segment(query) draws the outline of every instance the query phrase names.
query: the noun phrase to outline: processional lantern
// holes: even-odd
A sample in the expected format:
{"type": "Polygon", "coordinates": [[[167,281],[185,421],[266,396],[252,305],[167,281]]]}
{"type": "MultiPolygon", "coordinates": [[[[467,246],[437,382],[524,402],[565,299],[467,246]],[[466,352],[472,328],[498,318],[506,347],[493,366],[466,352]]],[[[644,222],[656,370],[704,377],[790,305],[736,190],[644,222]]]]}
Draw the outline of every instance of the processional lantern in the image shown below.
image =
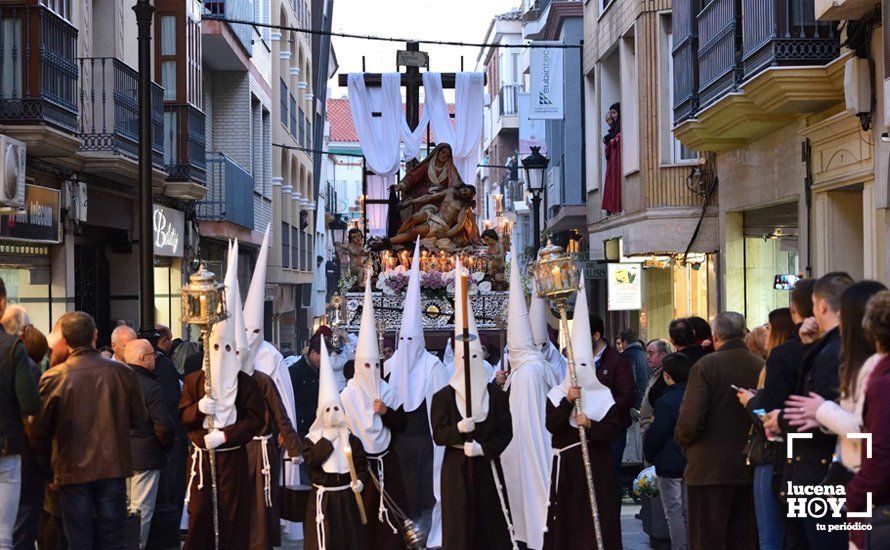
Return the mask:
{"type": "Polygon", "coordinates": [[[202,262],[197,271],[189,277],[189,284],[181,289],[182,307],[181,321],[188,324],[196,325],[200,327],[209,327],[227,317],[225,302],[225,287],[214,279],[215,275],[204,267],[202,262]]]}
{"type": "MultiPolygon", "coordinates": [[[[566,356],[569,375],[572,386],[578,386],[572,341],[569,335],[567,310],[569,297],[580,290],[579,279],[573,256],[566,253],[562,247],[550,243],[539,252],[537,261],[532,268],[537,287],[538,296],[551,300],[559,311],[561,332],[566,336],[566,356]]],[[[585,426],[578,424],[579,436],[588,492],[594,523],[597,548],[603,550],[602,533],[589,453],[585,426]]],[[[582,403],[583,396],[574,401],[574,414],[577,415],[583,412],[582,403]]]]}

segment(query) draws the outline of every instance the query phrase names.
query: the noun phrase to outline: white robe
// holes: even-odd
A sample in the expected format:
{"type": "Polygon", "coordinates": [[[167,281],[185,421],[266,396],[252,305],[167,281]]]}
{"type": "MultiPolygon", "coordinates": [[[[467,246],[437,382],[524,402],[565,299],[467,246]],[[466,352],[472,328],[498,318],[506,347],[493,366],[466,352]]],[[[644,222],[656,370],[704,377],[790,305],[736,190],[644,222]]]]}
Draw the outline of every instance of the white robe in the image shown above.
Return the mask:
{"type": "MultiPolygon", "coordinates": [[[[421,362],[412,369],[412,377],[425,377],[426,381],[424,394],[427,408],[428,423],[433,396],[438,391],[448,385],[450,377],[443,363],[434,355],[426,351],[422,356],[421,362]]],[[[440,547],[442,543],[441,496],[441,470],[444,453],[444,448],[433,443],[433,491],[436,502],[432,515],[432,522],[427,541],[427,548],[433,548],[440,547]]],[[[393,362],[400,356],[396,354],[384,363],[384,371],[387,376],[392,372],[393,362]]],[[[399,399],[405,400],[404,396],[398,395],[399,399]]],[[[432,439],[432,431],[430,427],[430,434],[432,439]]]]}
{"type": "Polygon", "coordinates": [[[549,365],[539,361],[532,361],[524,364],[510,373],[509,403],[512,413],[513,438],[500,457],[505,479],[509,492],[511,512],[517,540],[525,542],[529,549],[540,550],[543,546],[544,531],[546,524],[552,461],[551,436],[545,425],[547,394],[549,390],[549,365]]]}
{"type": "MultiPolygon", "coordinates": [[[[259,346],[254,359],[254,365],[256,370],[269,376],[274,382],[289,418],[296,428],[296,415],[294,393],[289,372],[283,357],[277,349],[267,341],[262,341],[259,346]]],[[[283,475],[283,486],[295,486],[300,485],[299,467],[288,460],[284,462],[283,475]]],[[[298,524],[283,520],[284,526],[284,533],[288,538],[295,539],[302,538],[302,531],[298,524]]]]}
{"type": "MultiPolygon", "coordinates": [[[[557,352],[553,357],[553,351],[556,347],[550,344],[551,350],[547,353],[542,355],[547,367],[545,370],[544,377],[549,389],[560,384],[564,378],[567,371],[567,363],[564,357],[557,352]]],[[[513,371],[516,366],[510,363],[509,350],[504,349],[502,365],[509,365],[513,371]]],[[[509,385],[504,387],[505,392],[509,387],[509,385]]]]}

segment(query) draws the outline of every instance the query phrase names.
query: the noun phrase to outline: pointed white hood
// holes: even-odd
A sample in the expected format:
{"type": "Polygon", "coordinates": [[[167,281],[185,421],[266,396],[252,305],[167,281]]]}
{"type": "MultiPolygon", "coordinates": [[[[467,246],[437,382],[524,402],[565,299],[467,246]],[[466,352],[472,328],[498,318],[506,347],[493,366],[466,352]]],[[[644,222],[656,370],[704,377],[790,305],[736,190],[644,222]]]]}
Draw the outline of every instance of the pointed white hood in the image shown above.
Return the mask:
{"type": "MultiPolygon", "coordinates": [[[[254,363],[248,342],[244,321],[240,288],[237,273],[233,279],[231,289],[228,291],[232,293],[233,303],[233,308],[231,311],[231,319],[234,325],[234,333],[236,345],[236,354],[239,358],[240,370],[251,376],[254,371],[254,363]]],[[[230,254],[233,258],[233,263],[237,266],[239,254],[239,244],[236,238],[230,250],[230,254]]]]}
{"type": "Polygon", "coordinates": [[[462,279],[461,275],[464,271],[458,259],[455,271],[455,295],[454,368],[449,384],[454,389],[457,407],[462,417],[467,418],[466,403],[466,374],[464,362],[464,343],[461,339],[463,334],[463,316],[466,309],[468,331],[472,339],[469,343],[470,362],[470,382],[473,418],[477,422],[482,422],[487,418],[489,406],[489,397],[488,387],[489,373],[484,367],[483,351],[472,307],[462,299],[462,279]]]}
{"type": "Polygon", "coordinates": [[[266,229],[254,269],[250,285],[243,308],[244,324],[246,328],[250,351],[251,361],[255,358],[260,345],[264,338],[265,286],[269,251],[270,223],[266,229]]]}
{"type": "Polygon", "coordinates": [[[548,328],[548,307],[545,299],[538,295],[536,282],[532,280],[532,289],[529,310],[529,321],[535,346],[544,354],[548,350],[550,342],[548,328]]]}
{"type": "Polygon", "coordinates": [[[366,279],[364,300],[360,326],[354,361],[354,380],[358,388],[373,400],[380,398],[380,356],[378,338],[375,320],[372,294],[370,273],[368,273],[366,279]]]}
{"type": "MultiPolygon", "coordinates": [[[[583,272],[579,275],[582,283],[577,295],[571,339],[574,354],[577,385],[582,388],[581,401],[581,408],[592,421],[600,421],[615,403],[610,390],[598,380],[596,373],[594,349],[590,327],[586,290],[583,284],[584,277],[583,272]]],[[[547,394],[554,406],[558,406],[571,386],[571,376],[568,372],[561,385],[555,387],[547,394]]],[[[573,416],[570,420],[572,427],[577,427],[573,416]]]]}
{"type": "Polygon", "coordinates": [[[511,268],[509,290],[509,302],[507,336],[507,344],[511,369],[519,369],[523,365],[532,361],[544,361],[539,348],[535,347],[519,268],[519,256],[516,250],[516,241],[514,237],[511,248],[511,268]]]}
{"type": "Polygon", "coordinates": [[[316,418],[309,430],[308,437],[314,444],[323,438],[325,428],[336,428],[340,433],[334,442],[334,450],[322,466],[323,470],[328,473],[348,473],[349,471],[345,450],[348,445],[349,430],[346,423],[344,410],[337,387],[336,380],[331,366],[327,348],[322,337],[320,351],[318,404],[316,411],[316,418]]]}
{"type": "Polygon", "coordinates": [[[366,451],[371,454],[379,454],[388,449],[391,441],[391,432],[383,423],[382,417],[374,412],[373,405],[375,399],[380,399],[388,408],[397,409],[402,405],[393,389],[380,377],[380,359],[369,273],[366,281],[365,294],[361,322],[355,356],[355,373],[340,396],[346,412],[346,420],[350,431],[361,440],[366,451]]]}
{"type": "Polygon", "coordinates": [[[211,380],[211,396],[217,403],[217,411],[210,420],[214,428],[222,428],[233,424],[237,418],[235,403],[238,387],[237,375],[241,368],[240,360],[237,353],[237,342],[235,336],[235,320],[232,313],[236,307],[235,296],[237,292],[237,248],[230,248],[227,258],[227,268],[224,280],[226,292],[226,306],[229,317],[213,325],[209,339],[210,376],[211,380]]]}
{"type": "Polygon", "coordinates": [[[417,367],[421,365],[426,352],[421,310],[420,273],[419,269],[420,259],[420,241],[419,236],[416,242],[402,314],[401,324],[397,342],[397,348],[391,360],[393,365],[390,380],[397,394],[403,401],[407,411],[413,411],[422,403],[426,396],[427,377],[416,374],[417,367]]]}

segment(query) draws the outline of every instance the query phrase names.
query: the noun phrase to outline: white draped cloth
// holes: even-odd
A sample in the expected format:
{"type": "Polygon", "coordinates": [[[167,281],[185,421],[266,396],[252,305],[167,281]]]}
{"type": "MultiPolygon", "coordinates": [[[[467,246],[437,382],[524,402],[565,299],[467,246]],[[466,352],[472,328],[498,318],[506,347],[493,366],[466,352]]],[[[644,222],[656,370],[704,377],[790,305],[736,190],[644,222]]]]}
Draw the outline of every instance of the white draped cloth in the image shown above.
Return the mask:
{"type": "Polygon", "coordinates": [[[476,180],[475,176],[479,157],[479,145],[482,134],[484,104],[483,73],[458,72],[455,81],[455,121],[452,123],[448,107],[445,101],[440,73],[425,72],[423,76],[425,99],[424,114],[428,114],[433,137],[437,143],[447,143],[451,146],[455,165],[464,183],[473,185],[476,180]]]}
{"type": "MultiPolygon", "coordinates": [[[[381,75],[381,87],[366,88],[363,73],[350,73],[348,79],[349,103],[353,121],[367,167],[373,174],[367,176],[368,199],[387,199],[387,188],[395,182],[395,176],[400,168],[400,140],[405,122],[402,107],[400,73],[386,73],[381,75]],[[381,115],[376,117],[372,116],[375,112],[381,115]]],[[[367,209],[368,213],[368,227],[370,234],[380,236],[386,233],[387,206],[382,204],[369,204],[367,209]]]]}

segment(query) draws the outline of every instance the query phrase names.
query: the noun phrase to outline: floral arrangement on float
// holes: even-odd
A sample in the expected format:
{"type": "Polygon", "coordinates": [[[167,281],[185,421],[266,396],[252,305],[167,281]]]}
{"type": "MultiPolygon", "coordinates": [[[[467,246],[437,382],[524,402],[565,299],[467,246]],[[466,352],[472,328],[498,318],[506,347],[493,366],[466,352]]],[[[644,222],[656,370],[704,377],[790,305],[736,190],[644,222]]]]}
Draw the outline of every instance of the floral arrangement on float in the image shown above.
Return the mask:
{"type": "MultiPolygon", "coordinates": [[[[434,269],[421,271],[421,293],[429,297],[444,298],[454,295],[454,290],[456,271],[453,267],[450,271],[445,272],[434,269]]],[[[409,277],[409,269],[401,264],[383,270],[378,276],[375,288],[390,296],[404,293],[407,288],[409,277]]],[[[469,277],[469,287],[468,291],[469,295],[486,294],[492,292],[492,285],[490,281],[485,281],[485,273],[481,271],[473,271],[469,277]]]]}

